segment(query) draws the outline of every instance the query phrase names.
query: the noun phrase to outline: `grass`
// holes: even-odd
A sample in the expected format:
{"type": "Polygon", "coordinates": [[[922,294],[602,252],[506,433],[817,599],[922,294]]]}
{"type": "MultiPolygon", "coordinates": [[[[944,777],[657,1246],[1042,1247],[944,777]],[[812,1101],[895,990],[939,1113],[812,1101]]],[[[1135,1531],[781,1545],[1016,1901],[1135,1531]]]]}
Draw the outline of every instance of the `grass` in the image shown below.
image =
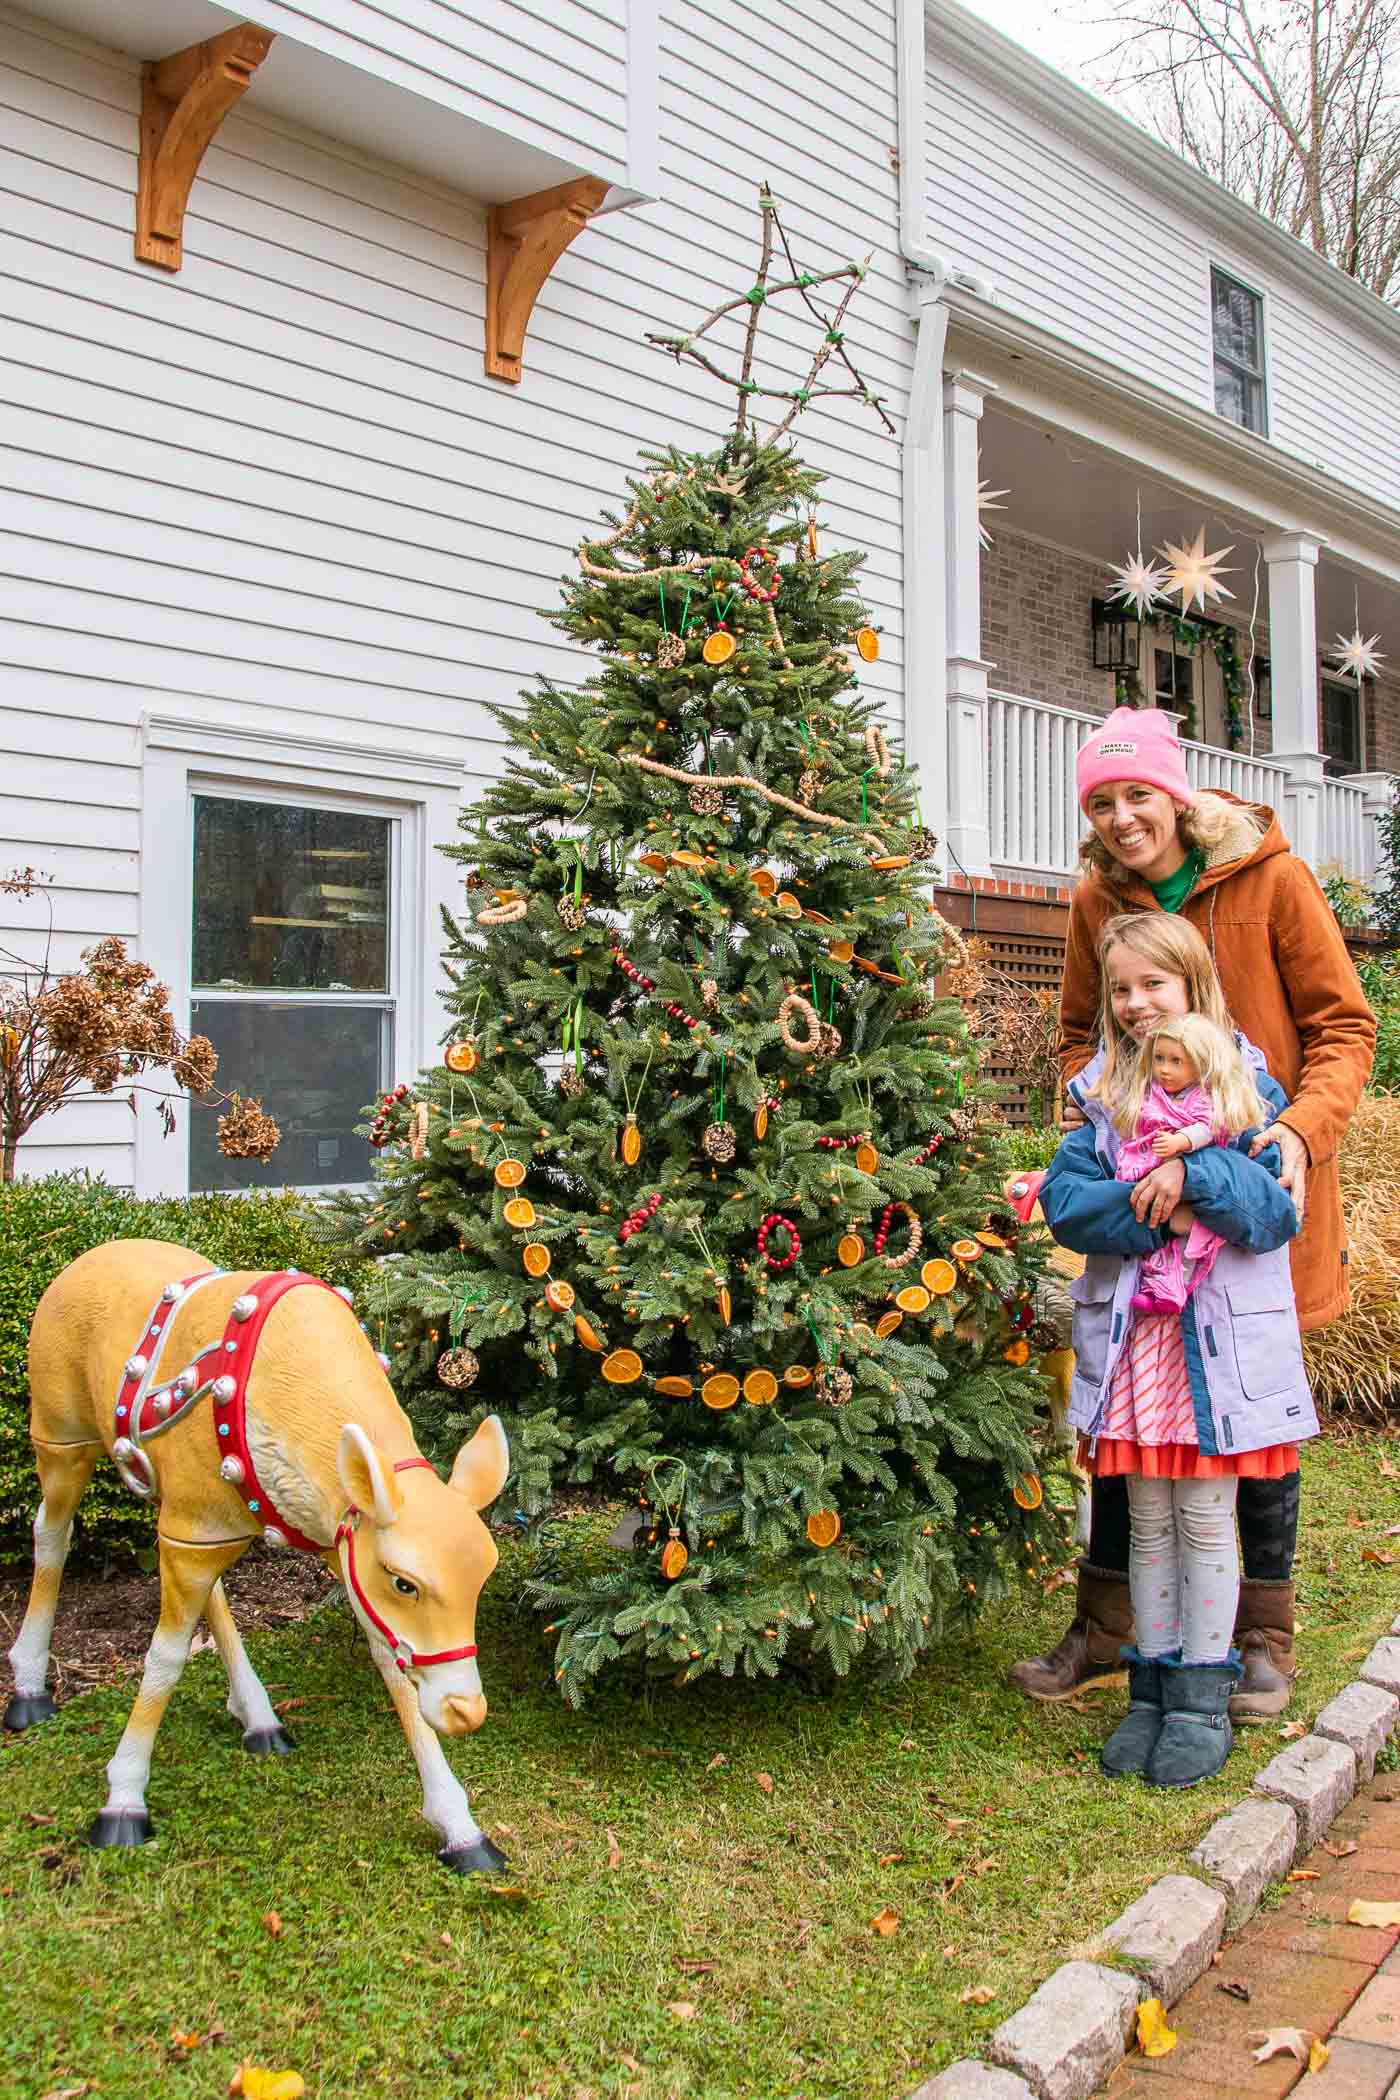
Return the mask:
{"type": "MultiPolygon", "coordinates": [[[[998,1608],[901,1687],[851,1682],[824,1696],[786,1686],[612,1687],[575,1715],[549,1690],[547,1647],[511,1597],[528,1555],[510,1548],[489,1594],[479,1634],[492,1715],[483,1733],[449,1753],[513,1863],[497,1883],[452,1880],[435,1864],[407,1753],[343,1607],[255,1643],[255,1658],[300,1736],[295,1758],[258,1764],[240,1752],[213,1654],[190,1666],[159,1740],[151,1800],[159,1842],[135,1854],[87,1853],[76,1841],[101,1799],[103,1771],[131,1691],[96,1692],[5,1749],[0,1852],[0,2095],[28,2100],[90,2080],[105,2100],[221,2095],[239,2058],[300,2070],[316,2100],[605,2100],[894,2100],[966,2050],[1188,1848],[1281,1744],[1278,1726],[1248,1732],[1218,1782],[1182,1795],[1102,1779],[1094,1756],[1119,1697],[1101,1695],[1090,1711],[1031,1708],[1002,1685],[1006,1664],[1059,1632],[1069,1593],[1024,1595],[998,1608]],[[170,2034],[224,2028],[186,2053],[170,2034]],[[887,1906],[899,1919],[889,1938],[870,1928],[887,1906]]],[[[1395,1441],[1360,1433],[1307,1448],[1300,1578],[1306,1677],[1295,1711],[1307,1719],[1345,1680],[1396,1609],[1394,1572],[1361,1552],[1391,1553],[1400,1507],[1395,1441]]]]}

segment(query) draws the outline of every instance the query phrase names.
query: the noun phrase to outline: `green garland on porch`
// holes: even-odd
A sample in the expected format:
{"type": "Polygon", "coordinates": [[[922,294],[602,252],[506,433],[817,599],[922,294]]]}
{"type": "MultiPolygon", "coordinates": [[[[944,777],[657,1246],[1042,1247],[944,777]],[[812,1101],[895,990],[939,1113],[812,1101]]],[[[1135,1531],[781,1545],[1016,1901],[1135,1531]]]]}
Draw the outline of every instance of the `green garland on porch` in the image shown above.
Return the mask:
{"type": "MultiPolygon", "coordinates": [[[[1221,668],[1224,691],[1225,733],[1228,749],[1237,750],[1244,739],[1245,719],[1241,703],[1248,689],[1239,654],[1237,629],[1225,623],[1206,619],[1191,619],[1165,608],[1155,609],[1150,624],[1170,632],[1179,647],[1194,652],[1208,645],[1221,668]]],[[[1136,672],[1119,672],[1116,682],[1115,703],[1135,707],[1144,704],[1144,690],[1136,672]]],[[[1195,741],[1199,729],[1195,702],[1189,702],[1182,708],[1182,737],[1195,741]]]]}

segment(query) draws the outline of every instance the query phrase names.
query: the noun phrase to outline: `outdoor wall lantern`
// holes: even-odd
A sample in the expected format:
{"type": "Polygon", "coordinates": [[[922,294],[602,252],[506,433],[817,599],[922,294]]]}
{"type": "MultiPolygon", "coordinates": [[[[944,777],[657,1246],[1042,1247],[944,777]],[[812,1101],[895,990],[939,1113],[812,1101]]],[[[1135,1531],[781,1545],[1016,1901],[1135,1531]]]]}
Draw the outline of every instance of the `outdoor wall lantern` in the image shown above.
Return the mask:
{"type": "Polygon", "coordinates": [[[1095,668],[1116,671],[1135,671],[1139,668],[1140,622],[1129,608],[1110,605],[1096,598],[1092,603],[1093,661],[1095,668]]]}

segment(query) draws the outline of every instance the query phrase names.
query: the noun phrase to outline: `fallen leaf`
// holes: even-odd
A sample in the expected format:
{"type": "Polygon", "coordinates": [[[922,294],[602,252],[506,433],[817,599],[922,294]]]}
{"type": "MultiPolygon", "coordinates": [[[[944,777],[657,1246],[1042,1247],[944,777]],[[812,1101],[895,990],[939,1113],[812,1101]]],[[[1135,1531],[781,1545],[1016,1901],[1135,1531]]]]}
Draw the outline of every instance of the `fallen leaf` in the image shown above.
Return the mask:
{"type": "MultiPolygon", "coordinates": [[[[1365,1529],[1364,1520],[1356,1510],[1346,1512],[1345,1521],[1348,1528],[1355,1529],[1365,1529]]],[[[1290,2030],[1295,2033],[1299,2030],[1290,2030]]]]}
{"type": "Polygon", "coordinates": [[[1396,1524],[1385,1528],[1382,1535],[1386,1537],[1400,1537],[1400,1524],[1396,1524]]]}
{"type": "Polygon", "coordinates": [[[1319,1870],[1295,1869],[1290,1871],[1287,1877],[1290,1882],[1306,1882],[1315,1881],[1321,1878],[1319,1870]]]}
{"type": "Polygon", "coordinates": [[[949,1832],[965,1827],[971,1819],[966,1817],[946,1816],[943,1819],[949,1832]]]}
{"type": "Polygon", "coordinates": [[[984,1985],[972,1985],[959,1992],[959,2002],[966,2004],[983,2005],[994,1999],[997,1994],[994,1988],[984,1985]]]}
{"type": "Polygon", "coordinates": [[[444,1930],[439,1937],[440,1944],[450,1948],[454,1946],[454,1942],[450,1931],[444,1930]]]}
{"type": "Polygon", "coordinates": [[[1285,1739],[1297,1739],[1305,1735],[1308,1731],[1307,1724],[1299,1719],[1280,1725],[1279,1734],[1285,1739]]]}
{"type": "Polygon", "coordinates": [[[1330,2057],[1330,2049],[1314,2034],[1309,2049],[1306,2068],[1309,2073],[1315,2073],[1323,2069],[1330,2057]]]}
{"type": "Polygon", "coordinates": [[[718,1961],[712,1959],[680,1958],[676,1965],[683,1971],[694,1974],[704,1974],[714,1972],[719,1966],[718,1961]]]}
{"type": "Polygon", "coordinates": [[[887,1905],[870,1921],[870,1930],[883,1937],[893,1936],[898,1930],[899,1914],[887,1905]]]}
{"type": "Polygon", "coordinates": [[[722,1752],[717,1752],[706,1766],[706,1773],[711,1772],[727,1764],[728,1760],[726,1754],[722,1752]]]}
{"type": "Polygon", "coordinates": [[[487,1893],[493,1896],[505,1899],[528,1900],[531,1893],[524,1886],[516,1885],[487,1885],[487,1893]]]}
{"type": "Polygon", "coordinates": [[[242,2100],[301,2100],[306,2090],[304,2081],[298,2072],[289,2070],[275,2071],[245,2061],[235,2071],[227,2089],[230,2095],[242,2096],[242,2100]]]}
{"type": "Polygon", "coordinates": [[[269,1937],[274,1938],[280,1937],[283,1931],[283,1923],[279,1913],[273,1909],[262,1915],[262,1924],[269,1937]]]}
{"type": "Polygon", "coordinates": [[[78,2084],[51,2089],[43,2095],[39,2096],[39,2100],[82,2100],[82,2096],[99,2090],[97,2082],[89,2080],[85,2080],[78,2084]]]}
{"type": "Polygon", "coordinates": [[[170,2044],[173,2049],[187,2055],[191,2053],[199,2047],[203,2038],[199,2030],[181,2030],[177,2024],[172,2024],[170,2031],[170,2044]]]}
{"type": "Polygon", "coordinates": [[[1059,1589],[1076,1583],[1078,1575],[1077,1564],[1072,1564],[1052,1575],[1042,1585],[1043,1595],[1049,1596],[1059,1589]]]}
{"type": "Polygon", "coordinates": [[[1160,1999],[1154,1997],[1142,2001],[1137,2011],[1137,2041],[1142,2054],[1149,2058],[1158,2058],[1169,2054],[1177,2045],[1178,2035],[1167,2024],[1164,2008],[1160,1999]]]}
{"type": "Polygon", "coordinates": [[[1255,2030],[1248,2038],[1261,2044],[1253,2052],[1255,2063],[1262,2063],[1276,2056],[1288,2054],[1301,2064],[1307,2064],[1317,2038],[1312,2031],[1291,2027],[1280,2027],[1267,2030],[1255,2030]]]}
{"type": "Polygon", "coordinates": [[[1067,1709],[1081,1715],[1098,1715],[1102,1710],[1095,1698],[1071,1697],[1061,1702],[1067,1709]]]}
{"type": "Polygon", "coordinates": [[[279,1716],[305,1708],[309,1701],[304,1697],[289,1697],[274,1704],[274,1712],[279,1716]]]}
{"type": "Polygon", "coordinates": [[[607,1866],[609,1870],[615,1870],[620,1866],[622,1857],[620,1846],[613,1830],[609,1827],[606,1832],[608,1844],[607,1866]]]}
{"type": "Polygon", "coordinates": [[[1378,1472],[1381,1477],[1390,1478],[1400,1477],[1400,1470],[1388,1458],[1381,1456],[1378,1465],[1378,1472]]]}
{"type": "Polygon", "coordinates": [[[957,1891],[966,1881],[966,1874],[959,1871],[945,1881],[938,1892],[940,1901],[945,1902],[954,1895],[957,1891]]]}
{"type": "MultiPolygon", "coordinates": [[[[54,1825],[57,1821],[57,1816],[50,1814],[30,1811],[23,1814],[22,1821],[31,1827],[48,1827],[54,1825]]],[[[84,2089],[74,2088],[75,2091],[84,2089]]]]}
{"type": "Polygon", "coordinates": [[[882,1868],[901,1863],[904,1857],[903,1852],[891,1852],[879,1856],[877,1865],[882,1868]]]}
{"type": "Polygon", "coordinates": [[[987,1856],[973,1864],[970,1870],[973,1874],[980,1877],[1000,1869],[1003,1864],[1000,1859],[994,1856],[987,1856]]]}
{"type": "Polygon", "coordinates": [[[639,2060],[627,2053],[620,2052],[618,2060],[624,2068],[634,2073],[640,2072],[641,2067],[639,2060]]]}
{"type": "Polygon", "coordinates": [[[676,2019],[680,2021],[689,2021],[697,2017],[698,2008],[694,2003],[687,2001],[669,2001],[666,2007],[667,2011],[676,2019]]]}
{"type": "Polygon", "coordinates": [[[1364,1547],[1359,1558],[1363,1564],[1376,1565],[1386,1567],[1393,1565],[1394,1561],[1394,1555],[1371,1547],[1364,1547]]]}
{"type": "Polygon", "coordinates": [[[765,1794],[771,1796],[774,1790],[774,1782],[770,1774],[764,1771],[760,1771],[755,1776],[756,1783],[765,1794]]]}
{"type": "Polygon", "coordinates": [[[1334,1858],[1339,1859],[1345,1858],[1355,1854],[1358,1849],[1357,1841],[1345,1840],[1339,1845],[1334,1845],[1324,1839],[1321,1848],[1334,1858]]]}
{"type": "Polygon", "coordinates": [[[1400,1927],[1400,1902],[1357,1899],[1352,1902],[1347,1913],[1347,1921],[1361,1926],[1387,1928],[1400,1927]]]}
{"type": "Polygon", "coordinates": [[[1252,1994],[1248,1986],[1238,1981],[1232,1980],[1225,1980],[1217,1983],[1218,1990],[1245,2004],[1250,2003],[1252,1994]]]}

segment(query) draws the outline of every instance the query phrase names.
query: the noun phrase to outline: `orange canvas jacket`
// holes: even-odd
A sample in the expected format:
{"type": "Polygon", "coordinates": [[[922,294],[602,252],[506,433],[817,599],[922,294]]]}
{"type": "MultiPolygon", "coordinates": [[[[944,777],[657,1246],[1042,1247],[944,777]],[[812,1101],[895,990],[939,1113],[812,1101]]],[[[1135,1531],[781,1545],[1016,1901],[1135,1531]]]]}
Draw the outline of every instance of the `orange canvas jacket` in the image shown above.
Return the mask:
{"type": "MultiPolygon", "coordinates": [[[[1292,1273],[1300,1323],[1305,1329],[1322,1326],[1345,1310],[1348,1299],[1345,1234],[1337,1162],[1337,1150],[1370,1074],[1377,1027],[1336,921],[1310,868],[1294,856],[1272,810],[1260,804],[1251,813],[1268,828],[1256,843],[1244,823],[1232,829],[1215,849],[1181,913],[1202,935],[1212,952],[1233,1021],[1266,1056],[1270,1072],[1291,1098],[1282,1119],[1301,1135],[1310,1155],[1304,1228],[1292,1248],[1292,1273]]],[[[1097,1046],[1100,989],[1097,944],[1105,919],[1124,909],[1160,910],[1148,886],[1133,877],[1121,888],[1091,871],[1078,882],[1072,900],[1061,996],[1062,1074],[1066,1081],[1086,1064],[1097,1046]]],[[[1234,796],[1218,799],[1245,808],[1234,796]]]]}

